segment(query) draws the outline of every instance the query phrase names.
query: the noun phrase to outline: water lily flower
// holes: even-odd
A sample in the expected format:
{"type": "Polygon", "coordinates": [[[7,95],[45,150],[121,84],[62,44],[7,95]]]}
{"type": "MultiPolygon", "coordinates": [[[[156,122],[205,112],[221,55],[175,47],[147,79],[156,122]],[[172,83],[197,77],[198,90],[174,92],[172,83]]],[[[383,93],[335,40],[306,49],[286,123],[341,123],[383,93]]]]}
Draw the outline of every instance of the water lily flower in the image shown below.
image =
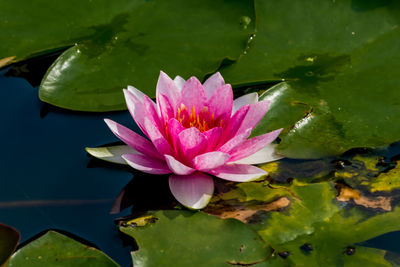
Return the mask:
{"type": "Polygon", "coordinates": [[[192,77],[186,81],[178,76],[173,80],[162,71],[158,80],[156,91],[156,103],[136,88],[129,86],[124,91],[127,107],[136,123],[148,139],[109,119],[104,119],[108,126],[115,135],[132,149],[130,153],[122,154],[122,159],[132,167],[143,172],[160,175],[169,173],[169,184],[171,192],[178,201],[185,206],[194,209],[200,209],[205,207],[211,198],[214,188],[213,176],[230,181],[239,182],[251,181],[267,174],[264,170],[253,165],[282,158],[274,153],[274,146],[270,145],[278,136],[282,129],[277,130],[248,139],[252,130],[264,116],[268,109],[269,101],[258,101],[257,93],[248,94],[234,100],[231,86],[225,83],[223,77],[218,73],[212,75],[203,85],[196,77],[192,77]]]}

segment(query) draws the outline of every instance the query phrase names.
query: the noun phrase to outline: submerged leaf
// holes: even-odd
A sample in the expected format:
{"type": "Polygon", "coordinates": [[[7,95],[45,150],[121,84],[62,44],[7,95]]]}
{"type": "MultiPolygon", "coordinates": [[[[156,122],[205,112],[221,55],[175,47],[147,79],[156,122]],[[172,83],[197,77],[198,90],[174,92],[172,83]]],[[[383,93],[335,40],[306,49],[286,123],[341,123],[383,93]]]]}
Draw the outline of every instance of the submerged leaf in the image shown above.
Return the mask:
{"type": "Polygon", "coordinates": [[[395,167],[387,172],[381,173],[374,179],[372,181],[368,182],[367,181],[362,183],[362,185],[368,185],[369,187],[371,192],[384,191],[389,192],[396,189],[400,189],[400,161],[397,161],[395,167]]]}

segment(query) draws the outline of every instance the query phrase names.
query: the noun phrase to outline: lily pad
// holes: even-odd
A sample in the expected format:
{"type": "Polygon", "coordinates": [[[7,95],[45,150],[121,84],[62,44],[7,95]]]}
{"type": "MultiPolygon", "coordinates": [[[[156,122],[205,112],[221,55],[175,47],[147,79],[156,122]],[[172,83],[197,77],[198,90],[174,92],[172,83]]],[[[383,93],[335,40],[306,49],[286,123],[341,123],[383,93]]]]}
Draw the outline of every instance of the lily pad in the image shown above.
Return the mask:
{"type": "Polygon", "coordinates": [[[20,239],[20,235],[18,231],[11,227],[3,224],[0,224],[0,266],[6,266],[6,264],[9,258],[15,250],[18,244],[20,239]]]}
{"type": "Polygon", "coordinates": [[[48,231],[46,234],[22,247],[14,253],[9,262],[9,267],[17,267],[24,266],[28,267],[55,266],[63,267],[64,266],[88,266],[115,267],[120,266],[102,252],[92,247],[80,243],[66,236],[54,231],[48,231]]]}
{"type": "Polygon", "coordinates": [[[41,0],[40,3],[3,1],[0,6],[0,15],[6,23],[2,23],[0,30],[3,34],[0,38],[0,56],[3,65],[35,55],[64,47],[72,46],[62,54],[50,68],[44,78],[40,87],[39,96],[45,102],[68,109],[88,111],[105,111],[126,109],[122,91],[129,83],[140,89],[151,97],[155,96],[156,82],[160,69],[172,76],[180,75],[186,78],[193,75],[201,78],[210,73],[215,72],[224,60],[235,60],[245,48],[248,38],[253,31],[254,11],[252,1],[189,1],[181,0],[165,1],[155,0],[115,1],[111,4],[103,0],[66,1],[56,2],[48,0],[41,0]]]}
{"type": "MultiPolygon", "coordinates": [[[[281,257],[291,266],[361,266],[392,266],[388,251],[363,247],[357,244],[388,232],[399,231],[400,227],[397,222],[400,218],[400,207],[395,205],[396,201],[390,201],[386,203],[377,197],[366,197],[357,191],[358,201],[352,198],[354,191],[348,187],[346,192],[332,182],[304,183],[294,180],[291,185],[285,184],[270,184],[266,182],[254,182],[237,184],[227,183],[212,200],[205,212],[213,214],[222,218],[235,218],[244,222],[257,231],[263,239],[275,249],[275,256],[281,257]]],[[[399,259],[398,254],[395,259],[399,259]]]]}
{"type": "Polygon", "coordinates": [[[108,1],[102,0],[97,0],[93,1],[87,0],[82,0],[61,1],[57,2],[46,0],[39,0],[34,2],[28,1],[21,1],[17,2],[3,1],[0,2],[0,12],[2,20],[0,27],[1,32],[0,67],[36,56],[49,53],[72,46],[79,41],[85,40],[93,38],[105,30],[107,26],[112,27],[112,22],[115,17],[141,5],[144,1],[134,0],[136,1],[124,0],[115,1],[112,5],[108,1]],[[94,12],[86,12],[91,9],[94,12]]]}
{"type": "Polygon", "coordinates": [[[279,90],[267,90],[263,98],[270,98],[273,102],[270,112],[274,118],[265,117],[253,134],[259,135],[277,127],[286,127],[286,135],[281,135],[282,141],[278,147],[278,151],[285,156],[295,158],[316,158],[327,156],[338,155],[351,148],[358,147],[375,147],[389,144],[400,139],[400,96],[397,92],[400,88],[400,31],[400,6],[398,1],[322,1],[312,0],[305,2],[282,1],[255,1],[257,33],[246,52],[238,61],[223,70],[223,76],[229,81],[237,85],[254,83],[287,81],[279,90]],[[299,111],[298,104],[308,108],[306,113],[299,111]],[[281,116],[292,120],[278,120],[281,116]],[[282,95],[286,97],[276,97],[282,95]]]}
{"type": "Polygon", "coordinates": [[[139,249],[132,252],[133,266],[215,266],[250,265],[261,264],[271,256],[272,252],[271,248],[265,243],[261,239],[255,232],[242,223],[236,220],[222,220],[212,216],[200,212],[178,211],[157,211],[124,223],[120,226],[120,230],[136,239],[139,249]]]}
{"type": "MultiPolygon", "coordinates": [[[[400,229],[396,221],[400,220],[400,209],[397,207],[392,211],[385,213],[376,212],[374,216],[370,217],[356,207],[349,210],[341,209],[335,198],[335,189],[328,184],[324,183],[317,186],[325,188],[324,190],[318,190],[314,191],[312,187],[307,186],[293,187],[291,188],[299,199],[297,200],[293,199],[292,205],[286,213],[277,213],[271,214],[271,218],[265,220],[263,226],[255,226],[259,231],[260,235],[266,240],[270,240],[272,246],[279,251],[290,251],[293,257],[293,263],[307,262],[314,263],[315,266],[325,265],[330,266],[346,265],[349,260],[355,264],[358,260],[353,259],[347,249],[354,247],[356,250],[357,259],[360,254],[366,253],[363,256],[366,266],[376,266],[375,260],[383,261],[383,257],[375,258],[371,261],[367,261],[369,250],[364,250],[355,244],[382,234],[400,229]],[[314,249],[308,253],[304,253],[302,246],[311,244],[314,249]],[[314,204],[317,197],[310,192],[323,195],[319,199],[319,204],[314,204]],[[314,209],[319,206],[318,210],[314,209]]],[[[384,251],[377,254],[385,255],[384,251]]],[[[391,266],[386,262],[386,266],[391,266]]]]}

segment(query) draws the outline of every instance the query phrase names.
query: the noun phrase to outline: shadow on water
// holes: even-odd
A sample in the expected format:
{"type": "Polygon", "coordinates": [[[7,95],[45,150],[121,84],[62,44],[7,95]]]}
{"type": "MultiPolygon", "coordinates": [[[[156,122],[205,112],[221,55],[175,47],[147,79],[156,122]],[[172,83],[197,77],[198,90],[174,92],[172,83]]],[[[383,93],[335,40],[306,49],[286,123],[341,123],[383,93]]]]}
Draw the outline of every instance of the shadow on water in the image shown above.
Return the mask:
{"type": "MultiPolygon", "coordinates": [[[[122,189],[113,201],[113,204],[110,210],[110,213],[117,214],[126,209],[131,208],[130,210],[132,214],[139,214],[150,210],[171,209],[180,204],[174,199],[169,189],[168,178],[169,175],[153,175],[144,173],[136,170],[126,165],[121,165],[107,162],[94,158],[92,158],[87,165],[88,168],[107,168],[122,170],[132,174],[133,178],[122,189]]],[[[119,143],[108,144],[103,146],[121,145],[123,143],[119,143]]]]}
{"type": "Polygon", "coordinates": [[[23,78],[30,83],[31,86],[34,87],[39,86],[42,78],[45,74],[48,68],[57,58],[64,50],[60,50],[55,52],[28,60],[19,62],[12,65],[6,70],[4,76],[9,77],[23,78]]]}

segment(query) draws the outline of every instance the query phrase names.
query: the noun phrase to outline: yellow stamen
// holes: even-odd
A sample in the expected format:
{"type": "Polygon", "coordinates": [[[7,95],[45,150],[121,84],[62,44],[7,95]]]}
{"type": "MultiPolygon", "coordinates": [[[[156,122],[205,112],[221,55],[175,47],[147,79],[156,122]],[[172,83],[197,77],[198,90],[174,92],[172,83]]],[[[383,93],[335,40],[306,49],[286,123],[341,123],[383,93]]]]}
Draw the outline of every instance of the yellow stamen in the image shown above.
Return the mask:
{"type": "Polygon", "coordinates": [[[177,116],[178,120],[180,118],[181,110],[182,109],[178,108],[177,116]]]}
{"type": "Polygon", "coordinates": [[[201,125],[200,121],[200,117],[201,116],[197,115],[197,121],[196,121],[198,125],[201,125]]]}
{"type": "Polygon", "coordinates": [[[190,117],[190,121],[191,119],[193,121],[195,118],[196,113],[195,112],[195,107],[193,104],[192,109],[190,117]]]}
{"type": "Polygon", "coordinates": [[[215,113],[210,114],[207,106],[202,107],[201,111],[196,114],[196,109],[194,105],[192,106],[190,114],[187,109],[187,108],[184,104],[181,104],[177,110],[176,118],[185,128],[194,127],[198,129],[203,132],[215,127],[223,127],[223,121],[215,118],[215,113]],[[185,117],[188,116],[188,118],[185,117]]]}

